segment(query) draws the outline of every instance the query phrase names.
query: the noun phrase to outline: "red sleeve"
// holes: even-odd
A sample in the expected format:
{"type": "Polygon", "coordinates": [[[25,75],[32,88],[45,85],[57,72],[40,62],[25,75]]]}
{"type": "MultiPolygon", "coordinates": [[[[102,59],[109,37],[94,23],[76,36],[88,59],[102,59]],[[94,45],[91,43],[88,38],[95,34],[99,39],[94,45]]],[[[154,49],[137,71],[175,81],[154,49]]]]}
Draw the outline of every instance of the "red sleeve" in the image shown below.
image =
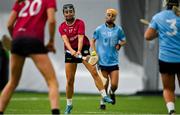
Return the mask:
{"type": "Polygon", "coordinates": [[[78,34],[81,35],[85,35],[85,25],[83,21],[81,20],[79,21],[79,25],[78,34]]]}
{"type": "Polygon", "coordinates": [[[57,10],[56,1],[57,0],[47,0],[47,8],[55,8],[55,10],[57,10]]]}
{"type": "Polygon", "coordinates": [[[17,12],[18,12],[22,9],[21,8],[18,2],[15,2],[15,3],[12,9],[13,10],[17,12]]]}
{"type": "Polygon", "coordinates": [[[59,32],[61,36],[63,35],[67,35],[66,34],[63,28],[63,24],[62,23],[59,27],[59,32]]]}

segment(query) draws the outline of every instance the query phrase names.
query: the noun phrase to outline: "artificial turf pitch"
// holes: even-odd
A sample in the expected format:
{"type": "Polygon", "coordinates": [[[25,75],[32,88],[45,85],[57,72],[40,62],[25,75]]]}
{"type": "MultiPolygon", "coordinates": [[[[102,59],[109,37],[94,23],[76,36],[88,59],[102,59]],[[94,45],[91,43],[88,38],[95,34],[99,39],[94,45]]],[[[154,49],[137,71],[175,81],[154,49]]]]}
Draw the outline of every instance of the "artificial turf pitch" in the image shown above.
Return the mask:
{"type": "MultiPolygon", "coordinates": [[[[85,94],[75,94],[73,98],[73,109],[72,114],[107,114],[111,115],[116,114],[167,114],[166,105],[165,107],[164,101],[162,97],[162,95],[158,96],[138,96],[134,95],[129,96],[119,95],[116,96],[117,101],[116,105],[106,104],[106,110],[100,110],[99,107],[99,103],[100,97],[99,95],[85,94]]],[[[15,92],[5,112],[5,114],[51,114],[50,106],[49,105],[48,94],[46,93],[42,93],[22,92],[15,92]]],[[[66,99],[64,94],[60,94],[60,103],[61,113],[63,114],[65,109],[66,103],[66,99]]],[[[176,101],[176,114],[180,114],[180,100],[177,96],[176,101]]]]}

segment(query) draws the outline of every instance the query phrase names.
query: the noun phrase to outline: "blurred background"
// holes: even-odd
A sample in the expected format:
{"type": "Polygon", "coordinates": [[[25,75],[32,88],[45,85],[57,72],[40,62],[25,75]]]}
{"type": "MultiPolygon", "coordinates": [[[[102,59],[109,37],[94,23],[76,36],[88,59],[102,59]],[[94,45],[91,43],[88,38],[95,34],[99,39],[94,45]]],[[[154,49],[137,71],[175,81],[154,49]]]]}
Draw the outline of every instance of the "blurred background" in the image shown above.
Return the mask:
{"type": "MultiPolygon", "coordinates": [[[[150,42],[146,42],[143,36],[144,30],[148,27],[142,24],[138,21],[142,18],[149,20],[151,20],[151,17],[162,9],[162,0],[57,0],[57,4],[58,10],[56,14],[57,23],[56,36],[56,44],[57,54],[49,54],[50,57],[56,72],[57,77],[60,85],[60,92],[65,92],[66,84],[65,72],[64,67],[64,49],[63,42],[59,34],[58,29],[59,25],[64,21],[62,10],[62,6],[67,3],[71,3],[75,6],[76,18],[84,19],[86,26],[86,35],[91,39],[94,31],[96,27],[104,23],[105,16],[105,12],[107,8],[114,8],[119,11],[118,16],[116,20],[116,24],[122,26],[125,32],[127,40],[126,46],[121,49],[120,53],[120,77],[118,90],[115,92],[118,94],[136,94],[140,93],[145,94],[162,94],[162,87],[161,80],[159,76],[157,59],[158,55],[158,41],[157,39],[150,42]]],[[[48,90],[44,80],[32,61],[31,59],[27,58],[23,71],[21,80],[17,90],[22,91],[32,91],[45,92],[48,90]]],[[[76,75],[75,84],[75,92],[82,93],[99,93],[90,74],[81,63],[80,65],[79,63],[76,75]]],[[[8,34],[9,36],[6,26],[7,20],[12,7],[15,0],[1,0],[0,9],[0,40],[3,34],[8,34]]],[[[3,61],[4,55],[0,49],[0,88],[2,89],[8,78],[8,74],[6,70],[2,69],[7,68],[8,58],[7,56],[5,61],[4,59],[3,61]]],[[[48,32],[46,27],[45,37],[46,35],[46,44],[48,39],[48,32]]],[[[180,94],[180,89],[176,85],[176,94],[180,94]]]]}

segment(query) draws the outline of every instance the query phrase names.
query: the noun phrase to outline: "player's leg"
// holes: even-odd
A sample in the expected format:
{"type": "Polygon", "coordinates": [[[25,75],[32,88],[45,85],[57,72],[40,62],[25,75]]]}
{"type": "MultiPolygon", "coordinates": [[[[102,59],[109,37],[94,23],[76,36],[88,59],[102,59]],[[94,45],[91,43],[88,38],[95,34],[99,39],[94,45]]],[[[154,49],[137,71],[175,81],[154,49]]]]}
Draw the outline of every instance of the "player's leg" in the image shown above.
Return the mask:
{"type": "Polygon", "coordinates": [[[102,81],[99,75],[98,74],[96,67],[91,65],[85,61],[82,61],[85,66],[91,74],[94,80],[96,86],[100,92],[102,97],[103,97],[103,101],[108,103],[112,103],[112,101],[107,95],[102,81]]]}
{"type": "Polygon", "coordinates": [[[72,97],[74,93],[74,83],[75,75],[77,67],[77,64],[75,63],[66,63],[65,65],[66,77],[67,81],[66,86],[66,90],[67,94],[66,92],[66,96],[68,99],[72,99],[72,97]]]}
{"type": "MultiPolygon", "coordinates": [[[[103,84],[105,88],[107,94],[109,83],[108,72],[106,71],[104,71],[99,68],[98,70],[99,74],[100,77],[103,82],[104,79],[105,83],[103,83],[103,84]]],[[[100,108],[101,110],[105,110],[106,108],[105,101],[104,103],[103,98],[101,98],[100,103],[100,108]]]]}
{"type": "Polygon", "coordinates": [[[92,76],[94,80],[95,84],[99,91],[103,90],[104,88],[103,83],[100,77],[99,76],[95,66],[93,66],[89,64],[85,61],[83,61],[83,63],[88,70],[92,76]]]}
{"type": "MultiPolygon", "coordinates": [[[[82,60],[82,62],[88,70],[92,76],[95,82],[95,84],[99,91],[104,90],[103,82],[102,81],[98,74],[96,67],[97,66],[93,66],[86,62],[87,61],[82,60]]],[[[89,47],[91,46],[83,46],[83,48],[81,52],[83,56],[85,56],[90,55],[89,51],[89,47]]]]}
{"type": "Polygon", "coordinates": [[[30,56],[39,70],[42,74],[48,86],[49,90],[49,95],[50,103],[53,115],[54,114],[59,113],[59,96],[58,83],[55,73],[54,69],[49,58],[47,54],[37,54],[33,55],[30,55],[30,56]]]}
{"type": "Polygon", "coordinates": [[[81,60],[76,58],[70,54],[69,53],[65,53],[65,64],[66,80],[66,96],[67,100],[66,98],[67,103],[65,111],[65,114],[70,114],[73,108],[72,99],[74,92],[74,83],[75,75],[77,67],[77,64],[82,62],[81,61],[81,60]]]}
{"type": "Polygon", "coordinates": [[[22,70],[24,64],[25,58],[17,55],[15,54],[11,54],[11,58],[10,63],[11,61],[10,70],[10,79],[6,85],[1,93],[0,100],[0,111],[1,113],[4,112],[13,93],[19,82],[21,76],[22,70]]]}
{"type": "Polygon", "coordinates": [[[75,75],[77,67],[77,64],[75,63],[66,63],[65,65],[66,77],[67,81],[66,86],[66,95],[67,99],[72,99],[72,97],[74,93],[74,83],[75,75]]]}
{"type": "Polygon", "coordinates": [[[72,104],[72,99],[74,92],[74,83],[75,75],[77,67],[77,64],[75,63],[65,63],[66,78],[67,82],[66,83],[66,93],[67,103],[65,111],[65,114],[70,114],[73,107],[72,104]]]}
{"type": "Polygon", "coordinates": [[[109,72],[104,70],[100,70],[102,69],[98,66],[98,74],[102,81],[105,88],[107,94],[107,91],[109,83],[109,77],[108,76],[109,72]]]}
{"type": "Polygon", "coordinates": [[[111,81],[110,79],[111,84],[109,92],[110,96],[113,101],[112,105],[113,104],[117,103],[116,102],[115,95],[115,91],[117,90],[119,81],[119,70],[114,70],[110,72],[110,77],[111,81]]]}
{"type": "Polygon", "coordinates": [[[168,113],[174,113],[175,109],[175,104],[174,106],[175,100],[175,92],[174,94],[175,88],[175,76],[174,74],[162,73],[161,72],[161,77],[163,85],[163,95],[168,111],[168,113]]]}
{"type": "Polygon", "coordinates": [[[159,60],[159,70],[161,74],[162,83],[163,85],[163,95],[168,111],[169,114],[172,115],[175,113],[175,77],[179,71],[180,66],[179,63],[172,63],[166,62],[159,60]]]}

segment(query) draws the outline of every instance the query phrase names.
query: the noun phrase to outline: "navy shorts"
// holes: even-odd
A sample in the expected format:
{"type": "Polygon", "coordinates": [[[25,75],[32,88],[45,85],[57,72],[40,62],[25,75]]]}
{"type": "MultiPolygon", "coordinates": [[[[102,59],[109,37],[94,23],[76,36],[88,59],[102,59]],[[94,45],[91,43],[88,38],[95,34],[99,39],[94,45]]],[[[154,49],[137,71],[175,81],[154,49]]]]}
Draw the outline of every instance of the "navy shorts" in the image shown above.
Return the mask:
{"type": "MultiPolygon", "coordinates": [[[[77,58],[73,56],[69,53],[66,52],[65,55],[65,63],[82,63],[82,59],[77,58]]],[[[90,46],[83,46],[81,53],[83,57],[84,56],[90,55],[90,54],[89,50],[90,46]]],[[[79,49],[74,49],[76,51],[79,49]]]]}
{"type": "Polygon", "coordinates": [[[27,38],[18,38],[14,40],[13,39],[12,44],[11,53],[14,54],[15,54],[26,57],[30,55],[31,54],[47,54],[48,50],[47,49],[41,41],[37,39],[27,38]]]}
{"type": "Polygon", "coordinates": [[[159,60],[159,69],[160,73],[164,73],[175,74],[180,74],[180,63],[172,63],[166,62],[159,60]]]}
{"type": "Polygon", "coordinates": [[[119,70],[119,66],[118,65],[110,66],[106,66],[98,65],[98,69],[102,70],[103,72],[103,70],[106,71],[110,72],[115,70],[119,70]]]}

